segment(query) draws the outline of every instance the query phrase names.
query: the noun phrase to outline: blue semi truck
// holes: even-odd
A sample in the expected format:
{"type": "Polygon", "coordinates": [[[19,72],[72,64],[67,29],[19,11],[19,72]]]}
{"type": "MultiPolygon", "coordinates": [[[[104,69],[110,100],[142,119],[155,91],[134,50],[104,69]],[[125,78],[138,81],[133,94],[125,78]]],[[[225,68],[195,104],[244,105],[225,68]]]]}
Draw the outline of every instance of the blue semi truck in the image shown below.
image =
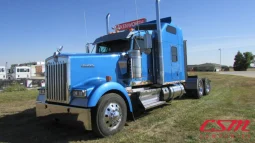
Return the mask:
{"type": "Polygon", "coordinates": [[[53,117],[61,120],[66,118],[72,116],[77,120],[82,122],[86,130],[92,130],[98,135],[103,137],[115,134],[122,129],[128,117],[134,120],[134,114],[139,111],[144,111],[164,104],[172,100],[185,94],[190,94],[196,98],[200,98],[204,95],[208,95],[211,89],[210,82],[206,77],[202,79],[196,76],[187,76],[187,55],[186,40],[183,40],[182,30],[171,22],[171,17],[159,19],[159,0],[156,0],[156,12],[157,20],[146,22],[135,26],[133,30],[127,30],[120,32],[112,33],[98,38],[94,41],[95,49],[95,53],[85,54],[74,54],[62,53],[60,49],[50,57],[46,59],[46,83],[45,88],[39,89],[39,93],[36,104],[36,113],[37,117],[53,117]]]}

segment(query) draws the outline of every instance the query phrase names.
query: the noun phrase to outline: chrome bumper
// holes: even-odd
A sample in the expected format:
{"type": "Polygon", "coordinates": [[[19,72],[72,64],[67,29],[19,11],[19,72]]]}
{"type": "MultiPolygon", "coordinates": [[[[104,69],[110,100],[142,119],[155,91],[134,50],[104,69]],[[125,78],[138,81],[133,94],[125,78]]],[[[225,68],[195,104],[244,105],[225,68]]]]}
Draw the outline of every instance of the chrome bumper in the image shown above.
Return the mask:
{"type": "MultiPolygon", "coordinates": [[[[36,102],[36,116],[39,117],[45,117],[50,115],[58,117],[59,116],[63,118],[63,119],[67,119],[65,118],[65,114],[66,115],[76,116],[76,120],[79,121],[83,122],[84,126],[86,130],[92,130],[91,119],[91,110],[89,109],[80,108],[67,106],[59,105],[50,104],[42,103],[38,102],[37,104],[36,102]],[[63,114],[64,116],[62,116],[63,114]]],[[[62,119],[60,118],[59,118],[60,120],[62,119]]]]}

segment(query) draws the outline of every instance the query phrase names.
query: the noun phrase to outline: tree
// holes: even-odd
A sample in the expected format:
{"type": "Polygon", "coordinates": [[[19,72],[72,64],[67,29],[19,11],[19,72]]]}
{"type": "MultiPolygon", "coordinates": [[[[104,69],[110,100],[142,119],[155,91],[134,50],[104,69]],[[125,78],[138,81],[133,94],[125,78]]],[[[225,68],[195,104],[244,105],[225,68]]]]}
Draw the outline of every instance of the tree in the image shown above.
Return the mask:
{"type": "Polygon", "coordinates": [[[244,53],[243,53],[245,61],[244,62],[244,67],[247,71],[247,68],[249,68],[254,58],[252,53],[250,52],[246,52],[244,53]]]}
{"type": "Polygon", "coordinates": [[[236,55],[234,60],[235,60],[233,67],[235,71],[239,71],[243,70],[243,64],[244,58],[241,52],[239,50],[236,55]]]}
{"type": "Polygon", "coordinates": [[[246,71],[247,69],[248,67],[249,69],[251,62],[252,64],[252,61],[254,58],[252,53],[250,52],[246,52],[242,54],[239,50],[238,53],[236,55],[234,60],[235,60],[233,67],[235,71],[246,71]]]}

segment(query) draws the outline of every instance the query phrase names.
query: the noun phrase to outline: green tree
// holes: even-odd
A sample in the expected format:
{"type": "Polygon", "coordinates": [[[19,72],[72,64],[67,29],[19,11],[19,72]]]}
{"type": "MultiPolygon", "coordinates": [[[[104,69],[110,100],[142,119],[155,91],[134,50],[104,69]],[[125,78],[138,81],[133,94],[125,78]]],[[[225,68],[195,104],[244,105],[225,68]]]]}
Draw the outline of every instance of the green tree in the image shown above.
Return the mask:
{"type": "Polygon", "coordinates": [[[234,60],[235,60],[233,67],[235,71],[239,71],[243,70],[243,64],[244,58],[241,52],[239,50],[235,56],[234,60]]]}
{"type": "Polygon", "coordinates": [[[254,58],[252,53],[250,52],[246,52],[242,54],[239,50],[238,53],[236,55],[234,60],[235,60],[233,67],[235,71],[246,71],[247,69],[248,68],[249,68],[251,63],[252,63],[253,58],[254,58]]]}
{"type": "Polygon", "coordinates": [[[249,68],[254,58],[252,53],[250,52],[245,52],[244,54],[243,52],[244,58],[244,67],[246,71],[248,67],[249,68]]]}

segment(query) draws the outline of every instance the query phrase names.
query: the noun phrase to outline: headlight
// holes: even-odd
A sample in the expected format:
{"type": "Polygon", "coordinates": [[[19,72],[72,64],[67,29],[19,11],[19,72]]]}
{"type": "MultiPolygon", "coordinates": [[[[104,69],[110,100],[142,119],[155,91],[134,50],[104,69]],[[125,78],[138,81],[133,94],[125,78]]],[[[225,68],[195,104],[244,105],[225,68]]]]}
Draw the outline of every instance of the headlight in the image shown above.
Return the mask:
{"type": "Polygon", "coordinates": [[[73,96],[78,97],[86,97],[86,90],[73,90],[72,93],[73,96]]]}
{"type": "Polygon", "coordinates": [[[39,91],[40,96],[41,95],[45,95],[45,89],[38,89],[39,91]]]}

